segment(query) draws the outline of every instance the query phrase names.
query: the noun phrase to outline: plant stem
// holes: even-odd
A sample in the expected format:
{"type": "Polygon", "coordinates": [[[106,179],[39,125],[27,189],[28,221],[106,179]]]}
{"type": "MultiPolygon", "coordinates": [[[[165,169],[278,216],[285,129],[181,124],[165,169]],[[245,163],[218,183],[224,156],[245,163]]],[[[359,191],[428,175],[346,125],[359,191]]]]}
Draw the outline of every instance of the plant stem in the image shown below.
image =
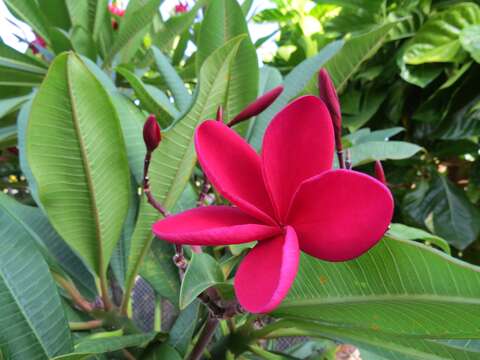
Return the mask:
{"type": "Polygon", "coordinates": [[[110,298],[108,290],[108,284],[106,274],[104,271],[100,276],[100,282],[101,294],[103,302],[104,308],[107,311],[111,310],[113,306],[111,301],[110,298]]]}
{"type": "Polygon", "coordinates": [[[211,339],[212,338],[219,323],[219,320],[211,315],[209,315],[204,327],[196,343],[188,357],[187,360],[199,360],[202,356],[211,339]]]}
{"type": "Polygon", "coordinates": [[[149,151],[147,151],[144,161],[144,170],[143,185],[143,189],[149,203],[158,211],[165,217],[169,215],[165,208],[156,200],[150,190],[149,178],[148,175],[151,158],[152,153],[149,151]]]}
{"type": "Polygon", "coordinates": [[[82,322],[69,322],[69,326],[70,330],[75,331],[89,330],[96,329],[102,327],[104,321],[100,320],[90,320],[92,321],[82,322]]]}
{"type": "Polygon", "coordinates": [[[132,355],[128,350],[124,349],[122,351],[124,356],[129,360],[136,360],[135,356],[132,355]]]}
{"type": "Polygon", "coordinates": [[[75,305],[77,305],[82,311],[87,312],[91,312],[93,309],[93,305],[84,298],[72,282],[66,279],[60,275],[56,273],[52,273],[53,277],[60,286],[68,293],[75,305]]]}

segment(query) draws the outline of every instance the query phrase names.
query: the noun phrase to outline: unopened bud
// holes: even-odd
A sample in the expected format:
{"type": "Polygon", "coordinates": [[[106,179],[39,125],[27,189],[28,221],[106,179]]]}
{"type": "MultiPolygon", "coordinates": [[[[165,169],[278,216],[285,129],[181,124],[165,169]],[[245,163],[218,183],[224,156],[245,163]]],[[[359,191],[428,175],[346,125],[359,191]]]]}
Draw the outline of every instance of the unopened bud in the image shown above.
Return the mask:
{"type": "Polygon", "coordinates": [[[281,85],[274,88],[258,98],[250,104],[230,121],[228,124],[230,127],[240,122],[250,118],[259,114],[262,112],[272,104],[282,92],[284,87],[281,85]]]}
{"type": "Polygon", "coordinates": [[[144,125],[143,131],[143,135],[144,141],[148,151],[151,152],[155,150],[158,146],[161,140],[161,132],[155,116],[151,114],[148,117],[144,125]]]}
{"type": "Polygon", "coordinates": [[[342,149],[341,137],[342,131],[342,120],[339,99],[333,83],[326,69],[322,68],[319,73],[318,79],[319,95],[328,108],[333,124],[335,135],[335,140],[337,151],[341,151],[342,149]]]}
{"type": "Polygon", "coordinates": [[[383,167],[381,161],[377,160],[375,163],[375,175],[378,180],[384,184],[387,184],[385,175],[383,167]]]}

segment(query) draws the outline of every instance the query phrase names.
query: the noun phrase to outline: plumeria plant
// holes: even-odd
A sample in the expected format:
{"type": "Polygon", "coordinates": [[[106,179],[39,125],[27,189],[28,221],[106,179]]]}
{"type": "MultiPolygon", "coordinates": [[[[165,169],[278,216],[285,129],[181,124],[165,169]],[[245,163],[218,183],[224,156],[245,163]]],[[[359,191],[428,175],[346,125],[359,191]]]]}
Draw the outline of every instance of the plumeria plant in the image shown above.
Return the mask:
{"type": "MultiPolygon", "coordinates": [[[[389,175],[399,166],[405,168],[413,156],[429,156],[425,149],[406,141],[391,141],[397,130],[386,127],[353,129],[345,123],[345,89],[376,50],[370,33],[333,37],[288,72],[262,64],[250,35],[246,15],[255,11],[251,1],[211,0],[180,2],[160,13],[161,0],[102,1],[5,1],[15,23],[20,19],[31,26],[34,35],[16,34],[26,48],[24,53],[0,42],[0,169],[6,178],[0,200],[0,360],[43,360],[124,359],[130,360],[269,359],[479,359],[480,329],[480,269],[451,255],[449,243],[435,234],[399,223],[398,208],[403,206],[389,175]]],[[[396,18],[374,30],[375,34],[394,30],[396,18]]],[[[456,219],[477,210],[461,208],[456,219]]]]}

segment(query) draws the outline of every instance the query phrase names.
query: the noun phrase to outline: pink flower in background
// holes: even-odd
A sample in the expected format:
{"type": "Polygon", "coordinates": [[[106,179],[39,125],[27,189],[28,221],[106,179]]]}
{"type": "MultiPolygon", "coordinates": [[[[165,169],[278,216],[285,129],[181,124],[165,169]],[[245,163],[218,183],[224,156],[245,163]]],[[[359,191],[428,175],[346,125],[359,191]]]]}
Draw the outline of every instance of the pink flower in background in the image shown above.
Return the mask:
{"type": "Polygon", "coordinates": [[[175,7],[174,9],[175,13],[179,14],[180,13],[184,13],[188,11],[188,4],[186,3],[179,2],[175,7]]]}
{"type": "Polygon", "coordinates": [[[39,35],[35,33],[34,32],[35,36],[35,40],[34,40],[29,44],[29,48],[30,48],[33,54],[35,54],[39,53],[38,47],[42,48],[46,48],[47,44],[44,38],[39,35]]]}
{"type": "Polygon", "coordinates": [[[393,212],[393,198],[387,187],[375,178],[352,170],[332,169],[334,149],[334,133],[329,111],[323,101],[313,96],[304,96],[289,104],[275,116],[264,134],[262,155],[258,155],[252,147],[232,129],[220,122],[212,120],[205,121],[195,131],[195,145],[200,163],[207,177],[219,193],[235,206],[211,206],[192,209],[159,221],[153,225],[153,231],[158,238],[174,243],[190,245],[228,245],[258,241],[239,266],[234,282],[236,295],[242,307],[253,313],[266,313],[277,307],[286,296],[296,276],[301,251],[323,260],[332,261],[345,261],[358,257],[375,245],[382,237],[391,220],[393,212]]]}
{"type": "Polygon", "coordinates": [[[109,12],[113,15],[120,16],[118,17],[123,17],[125,13],[125,9],[122,9],[116,6],[116,4],[109,4],[108,7],[109,12]]]}

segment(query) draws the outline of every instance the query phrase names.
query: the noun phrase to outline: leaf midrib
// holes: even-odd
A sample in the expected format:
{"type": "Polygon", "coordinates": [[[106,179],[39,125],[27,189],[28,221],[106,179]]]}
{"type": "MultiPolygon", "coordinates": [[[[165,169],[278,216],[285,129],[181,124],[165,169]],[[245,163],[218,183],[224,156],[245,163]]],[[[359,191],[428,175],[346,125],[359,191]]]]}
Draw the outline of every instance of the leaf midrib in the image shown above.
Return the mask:
{"type": "MultiPolygon", "coordinates": [[[[100,228],[100,222],[98,210],[95,187],[92,181],[92,172],[88,163],[88,158],[87,153],[80,129],[78,115],[70,77],[69,65],[72,59],[69,57],[66,64],[66,70],[67,85],[70,97],[70,101],[72,109],[72,121],[79,144],[81,155],[81,160],[86,176],[88,190],[95,226],[95,230],[98,252],[98,265],[99,276],[104,270],[104,263],[103,259],[104,253],[102,243],[102,236],[100,228]]],[[[82,62],[79,62],[81,66],[84,66],[82,62]]]]}
{"type": "Polygon", "coordinates": [[[391,294],[387,295],[370,295],[364,296],[342,297],[319,299],[293,299],[289,301],[284,301],[278,311],[289,310],[287,309],[311,306],[328,305],[349,305],[375,303],[380,303],[393,304],[397,305],[406,302],[411,303],[412,301],[428,303],[448,303],[457,304],[480,305],[480,298],[469,298],[458,296],[446,296],[434,294],[425,295],[417,294],[391,294]]]}

